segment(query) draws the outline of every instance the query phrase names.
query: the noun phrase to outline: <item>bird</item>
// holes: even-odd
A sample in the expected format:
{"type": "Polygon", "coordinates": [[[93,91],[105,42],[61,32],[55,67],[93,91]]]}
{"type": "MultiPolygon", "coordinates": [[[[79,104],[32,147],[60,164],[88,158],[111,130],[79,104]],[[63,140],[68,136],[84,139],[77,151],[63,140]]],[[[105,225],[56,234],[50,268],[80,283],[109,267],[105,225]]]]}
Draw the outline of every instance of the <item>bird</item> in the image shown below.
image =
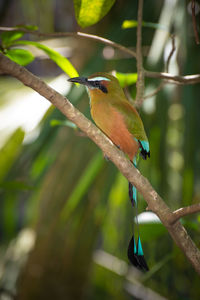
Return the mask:
{"type": "MultiPolygon", "coordinates": [[[[150,151],[148,139],[140,116],[136,109],[125,96],[124,92],[119,83],[118,79],[114,76],[105,72],[97,72],[88,77],[76,77],[68,79],[69,82],[78,83],[85,86],[89,95],[91,116],[97,126],[117,147],[125,153],[137,169],[138,154],[140,154],[145,161],[150,155],[150,151]]],[[[137,217],[137,190],[129,181],[129,196],[132,206],[136,208],[136,212],[137,234],[138,236],[136,244],[134,232],[129,244],[127,254],[130,261],[134,266],[143,271],[148,271],[149,269],[144,256],[141,240],[139,233],[139,229],[137,217]]]]}

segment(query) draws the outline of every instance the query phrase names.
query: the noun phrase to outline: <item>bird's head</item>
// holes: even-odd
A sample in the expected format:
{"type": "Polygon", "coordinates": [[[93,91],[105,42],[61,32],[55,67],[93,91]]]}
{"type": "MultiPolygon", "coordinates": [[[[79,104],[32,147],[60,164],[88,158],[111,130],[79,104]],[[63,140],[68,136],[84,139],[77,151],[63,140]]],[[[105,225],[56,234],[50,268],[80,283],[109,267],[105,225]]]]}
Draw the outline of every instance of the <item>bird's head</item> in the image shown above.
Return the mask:
{"type": "Polygon", "coordinates": [[[89,78],[83,77],[79,77],[71,78],[68,80],[69,82],[78,83],[84,85],[88,88],[89,91],[96,91],[96,92],[104,94],[104,95],[109,93],[109,94],[114,91],[121,90],[121,88],[117,79],[113,76],[107,73],[102,72],[98,72],[88,77],[89,78]]]}

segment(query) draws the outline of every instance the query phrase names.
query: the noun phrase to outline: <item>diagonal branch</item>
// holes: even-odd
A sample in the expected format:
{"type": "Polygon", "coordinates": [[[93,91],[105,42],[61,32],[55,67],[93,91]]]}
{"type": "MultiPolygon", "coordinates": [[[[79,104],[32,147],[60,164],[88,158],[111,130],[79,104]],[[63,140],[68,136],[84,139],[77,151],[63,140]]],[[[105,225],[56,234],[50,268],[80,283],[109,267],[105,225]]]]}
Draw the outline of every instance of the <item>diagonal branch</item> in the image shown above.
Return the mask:
{"type": "Polygon", "coordinates": [[[94,35],[81,32],[76,32],[78,33],[73,33],[75,34],[79,37],[81,37],[94,40],[113,47],[116,48],[121,51],[128,54],[133,57],[136,57],[136,53],[132,50],[128,48],[123,46],[123,45],[117,43],[105,38],[94,35]]]}
{"type": "Polygon", "coordinates": [[[200,252],[184,228],[179,221],[171,225],[171,221],[173,214],[170,209],[163,200],[153,188],[147,179],[141,175],[141,174],[131,163],[120,150],[115,147],[109,139],[65,98],[40,79],[31,73],[23,67],[18,65],[2,54],[0,52],[0,68],[3,72],[12,76],[21,81],[24,85],[28,86],[50,101],[55,106],[70,120],[76,124],[83,132],[99,146],[106,155],[117,167],[121,172],[138,190],[141,193],[148,204],[149,209],[155,212],[169,232],[175,242],[182,250],[197,272],[200,274],[200,252]]]}
{"type": "Polygon", "coordinates": [[[199,212],[200,212],[200,203],[199,203],[197,204],[196,204],[189,206],[177,209],[177,210],[172,213],[172,215],[171,224],[172,224],[176,223],[179,219],[185,216],[199,212]]]}

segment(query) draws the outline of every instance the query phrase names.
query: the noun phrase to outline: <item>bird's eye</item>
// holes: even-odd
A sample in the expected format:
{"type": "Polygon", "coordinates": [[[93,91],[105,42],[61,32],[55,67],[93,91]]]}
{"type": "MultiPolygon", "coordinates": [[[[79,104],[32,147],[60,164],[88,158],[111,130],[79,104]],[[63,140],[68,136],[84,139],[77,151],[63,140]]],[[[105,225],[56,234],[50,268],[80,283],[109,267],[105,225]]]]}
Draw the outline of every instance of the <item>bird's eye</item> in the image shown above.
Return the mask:
{"type": "Polygon", "coordinates": [[[95,81],[94,83],[96,87],[98,87],[102,84],[98,81],[95,81]]]}

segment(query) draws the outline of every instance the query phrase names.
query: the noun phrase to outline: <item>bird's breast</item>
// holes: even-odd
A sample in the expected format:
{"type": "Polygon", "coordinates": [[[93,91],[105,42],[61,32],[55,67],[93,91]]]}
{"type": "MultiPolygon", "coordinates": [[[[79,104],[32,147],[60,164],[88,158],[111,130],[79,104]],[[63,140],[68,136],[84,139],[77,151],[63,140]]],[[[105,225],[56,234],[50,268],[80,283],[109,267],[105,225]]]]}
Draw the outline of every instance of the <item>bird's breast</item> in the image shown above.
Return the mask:
{"type": "Polygon", "coordinates": [[[128,155],[132,161],[137,152],[139,147],[137,142],[132,134],[128,130],[124,119],[122,114],[112,105],[108,102],[99,101],[97,102],[92,101],[91,106],[91,114],[93,119],[96,124],[112,141],[115,145],[119,147],[122,151],[128,155]]]}

